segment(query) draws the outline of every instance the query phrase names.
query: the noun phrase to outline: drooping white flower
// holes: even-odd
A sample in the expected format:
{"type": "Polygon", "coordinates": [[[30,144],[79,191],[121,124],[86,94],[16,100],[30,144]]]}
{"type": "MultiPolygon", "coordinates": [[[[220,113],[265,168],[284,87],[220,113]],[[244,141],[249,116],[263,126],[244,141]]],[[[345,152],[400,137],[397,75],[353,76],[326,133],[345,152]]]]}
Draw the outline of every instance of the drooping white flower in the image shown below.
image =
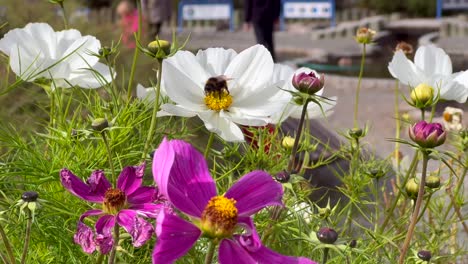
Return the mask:
{"type": "Polygon", "coordinates": [[[0,41],[0,51],[9,56],[10,66],[13,72],[22,79],[29,82],[37,81],[41,79],[51,80],[50,84],[53,89],[57,87],[66,88],[73,86],[78,86],[84,88],[98,88],[111,81],[111,75],[108,66],[98,62],[99,58],[90,54],[97,53],[101,47],[100,41],[92,36],[82,36],[80,32],[74,29],[55,32],[47,23],[29,23],[24,28],[10,30],[0,41]]]}
{"type": "MultiPolygon", "coordinates": [[[[292,96],[288,91],[300,92],[293,86],[292,81],[294,74],[298,74],[303,72],[308,73],[312,71],[318,76],[318,74],[313,70],[306,68],[301,68],[295,71],[293,68],[287,65],[275,64],[272,82],[277,84],[280,80],[284,80],[284,85],[277,92],[273,100],[285,100],[289,104],[285,104],[283,110],[274,114],[271,118],[276,122],[281,122],[290,117],[298,119],[301,117],[302,110],[302,106],[295,103],[292,96]]],[[[327,114],[332,114],[332,109],[336,104],[336,97],[330,97],[331,100],[323,102],[322,109],[316,104],[312,102],[308,104],[306,118],[311,119],[322,117],[324,113],[327,114]]],[[[324,89],[322,89],[315,94],[318,96],[322,96],[324,89]]]]}
{"type": "Polygon", "coordinates": [[[419,47],[416,52],[414,62],[408,60],[401,50],[396,51],[391,62],[389,64],[388,68],[392,76],[397,79],[403,84],[407,85],[413,88],[419,85],[424,84],[428,85],[434,89],[434,96],[437,96],[439,90],[441,98],[448,100],[455,100],[463,104],[467,99],[468,95],[468,71],[452,73],[452,64],[450,58],[444,50],[433,45],[419,47]]]}
{"type": "Polygon", "coordinates": [[[189,51],[179,51],[176,55],[163,61],[163,80],[167,95],[175,104],[162,104],[162,110],[172,115],[187,117],[199,116],[209,131],[216,133],[228,141],[244,141],[244,136],[238,125],[255,126],[262,126],[272,122],[271,116],[275,113],[281,111],[285,102],[276,100],[270,100],[277,92],[281,85],[276,83],[277,87],[272,87],[272,80],[274,64],[271,56],[267,49],[260,45],[256,45],[238,54],[233,50],[227,50],[220,48],[212,48],[198,52],[196,56],[189,51]]]}

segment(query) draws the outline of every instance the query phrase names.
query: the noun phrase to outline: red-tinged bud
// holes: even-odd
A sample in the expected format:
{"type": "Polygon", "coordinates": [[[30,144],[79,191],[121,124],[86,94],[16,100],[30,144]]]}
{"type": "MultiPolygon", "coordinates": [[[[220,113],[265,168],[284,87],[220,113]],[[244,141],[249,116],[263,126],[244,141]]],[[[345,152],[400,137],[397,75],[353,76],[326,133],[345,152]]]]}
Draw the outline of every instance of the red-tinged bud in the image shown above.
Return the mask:
{"type": "Polygon", "coordinates": [[[416,143],[420,146],[424,148],[433,148],[442,145],[445,141],[446,137],[446,133],[443,128],[441,124],[437,123],[428,123],[424,121],[421,121],[409,127],[409,137],[416,143]]]}

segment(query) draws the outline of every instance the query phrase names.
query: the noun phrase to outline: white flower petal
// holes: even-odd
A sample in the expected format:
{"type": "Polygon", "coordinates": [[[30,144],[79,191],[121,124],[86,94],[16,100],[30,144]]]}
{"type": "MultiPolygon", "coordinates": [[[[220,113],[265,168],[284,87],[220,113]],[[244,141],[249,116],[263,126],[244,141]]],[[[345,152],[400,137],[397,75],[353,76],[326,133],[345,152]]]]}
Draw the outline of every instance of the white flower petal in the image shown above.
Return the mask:
{"type": "MultiPolygon", "coordinates": [[[[451,79],[451,77],[439,77],[439,81],[441,82],[440,93],[440,97],[447,100],[454,100],[460,103],[466,102],[468,95],[468,90],[466,86],[462,83],[468,81],[468,71],[464,73],[459,75],[455,79],[451,79]]],[[[439,86],[434,86],[437,87],[439,86]]]]}
{"type": "Polygon", "coordinates": [[[183,117],[193,117],[197,115],[197,112],[192,111],[187,109],[183,107],[178,105],[169,104],[165,104],[161,106],[161,113],[158,112],[158,116],[162,116],[173,115],[183,117]]]}
{"type": "MultiPolygon", "coordinates": [[[[108,66],[102,63],[96,63],[92,69],[88,68],[78,69],[71,72],[68,81],[72,85],[84,88],[99,88],[112,81],[111,75],[108,66]]],[[[68,84],[67,86],[59,86],[57,87],[68,88],[68,84]]]]}
{"type": "Polygon", "coordinates": [[[176,55],[168,59],[163,61],[163,69],[162,80],[165,84],[166,93],[171,100],[187,108],[200,111],[207,108],[204,104],[204,83],[208,78],[207,74],[195,59],[192,53],[191,57],[187,52],[183,52],[183,54],[179,56],[176,55]],[[183,66],[180,65],[185,61],[187,63],[183,66]]]}
{"type": "Polygon", "coordinates": [[[260,45],[256,45],[243,51],[235,57],[226,70],[225,75],[229,78],[233,79],[229,85],[229,89],[236,101],[253,95],[271,81],[274,67],[273,60],[270,54],[266,48],[260,45]]]}
{"type": "Polygon", "coordinates": [[[233,59],[237,54],[233,49],[215,48],[209,48],[205,50],[199,50],[196,56],[200,64],[210,75],[212,77],[220,76],[224,74],[228,66],[233,59]]]}
{"type": "Polygon", "coordinates": [[[87,68],[93,67],[98,63],[99,59],[98,57],[90,55],[90,52],[97,54],[101,46],[100,41],[94,37],[90,36],[81,37],[81,35],[79,39],[75,39],[72,43],[70,40],[64,41],[64,38],[70,38],[77,35],[75,30],[67,30],[72,31],[69,35],[68,32],[59,32],[62,38],[61,43],[66,43],[66,49],[60,53],[60,59],[64,60],[72,69],[87,68]]]}
{"type": "Polygon", "coordinates": [[[428,45],[426,46],[422,46],[417,49],[414,60],[416,66],[424,72],[426,76],[431,76],[439,74],[442,75],[448,75],[452,74],[452,64],[449,56],[445,52],[444,50],[433,45],[428,45]]]}
{"type": "Polygon", "coordinates": [[[210,131],[215,133],[225,140],[231,142],[241,142],[245,141],[242,131],[236,124],[229,120],[220,116],[220,113],[212,111],[207,111],[198,114],[204,123],[206,128],[210,131]]]}
{"type": "Polygon", "coordinates": [[[222,118],[226,118],[235,123],[238,124],[246,126],[264,126],[270,123],[272,123],[272,119],[268,117],[251,116],[244,113],[234,112],[221,111],[219,114],[222,118]]]}
{"type": "Polygon", "coordinates": [[[285,81],[285,85],[286,84],[290,81],[292,81],[292,77],[294,73],[294,69],[288,65],[280,64],[276,63],[278,64],[274,64],[273,74],[272,81],[274,83],[276,83],[280,81],[285,81]]]}
{"type": "Polygon", "coordinates": [[[424,83],[425,79],[426,79],[424,75],[411,61],[407,59],[403,52],[399,50],[394,55],[391,62],[390,62],[388,67],[389,71],[393,77],[397,79],[403,84],[411,86],[413,88],[422,83],[424,83]]]}

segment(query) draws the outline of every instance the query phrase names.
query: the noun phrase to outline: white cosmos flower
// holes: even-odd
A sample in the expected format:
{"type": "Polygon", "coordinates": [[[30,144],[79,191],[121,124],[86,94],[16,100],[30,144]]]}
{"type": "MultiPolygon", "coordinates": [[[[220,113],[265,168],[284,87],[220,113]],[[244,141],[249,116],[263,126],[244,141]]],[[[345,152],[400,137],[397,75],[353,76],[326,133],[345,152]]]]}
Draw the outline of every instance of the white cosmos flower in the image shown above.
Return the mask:
{"type": "MultiPolygon", "coordinates": [[[[139,84],[137,84],[136,91],[136,96],[141,100],[145,100],[149,102],[154,102],[154,101],[156,97],[156,91],[155,87],[149,87],[145,88],[143,85],[139,84]]],[[[161,84],[160,91],[160,102],[162,102],[162,98],[166,96],[167,96],[163,84],[161,84]]]]}
{"type": "Polygon", "coordinates": [[[0,51],[9,56],[11,70],[22,79],[31,82],[40,79],[52,79],[51,85],[52,89],[58,87],[67,88],[71,85],[86,88],[97,88],[108,82],[112,81],[108,66],[98,62],[99,59],[90,53],[97,53],[101,47],[100,41],[92,36],[81,36],[80,32],[74,29],[55,32],[47,23],[29,23],[24,28],[10,30],[0,41],[0,51]]]}
{"type": "MultiPolygon", "coordinates": [[[[275,113],[271,118],[276,122],[281,122],[290,117],[298,119],[301,117],[303,107],[294,102],[291,93],[284,90],[298,92],[298,90],[292,85],[292,81],[294,74],[298,74],[304,72],[308,73],[313,72],[318,76],[318,74],[313,70],[306,68],[301,68],[295,71],[293,68],[287,65],[275,64],[273,78],[273,83],[276,83],[280,80],[285,81],[282,89],[278,89],[277,95],[272,100],[284,100],[288,102],[284,107],[282,111],[275,113]]],[[[331,101],[326,101],[322,103],[322,109],[316,104],[312,102],[308,104],[306,118],[311,119],[322,117],[324,113],[327,115],[332,113],[332,109],[336,104],[336,97],[330,97],[331,101]]],[[[319,96],[323,95],[324,88],[323,88],[315,94],[319,96]]]]}
{"type": "Polygon", "coordinates": [[[163,62],[163,80],[167,95],[176,104],[166,104],[161,106],[162,110],[172,115],[187,117],[198,116],[202,120],[209,131],[216,133],[228,141],[244,141],[244,136],[238,125],[255,126],[262,126],[272,122],[270,116],[282,109],[282,105],[286,102],[268,100],[277,94],[278,87],[273,88],[271,82],[274,64],[271,56],[267,49],[260,45],[256,45],[238,54],[233,49],[211,48],[198,52],[196,56],[189,51],[180,51],[163,62]]]}
{"type": "MultiPolygon", "coordinates": [[[[466,86],[468,82],[468,71],[452,73],[452,64],[449,56],[444,51],[444,50],[433,45],[419,47],[416,52],[414,62],[408,60],[401,50],[395,52],[392,60],[389,64],[388,68],[392,76],[400,81],[400,82],[413,88],[421,84],[426,84],[430,86],[434,89],[439,89],[441,98],[448,100],[455,100],[463,104],[467,100],[468,94],[468,87],[466,86]]],[[[434,95],[437,96],[437,90],[434,90],[434,95]]]]}

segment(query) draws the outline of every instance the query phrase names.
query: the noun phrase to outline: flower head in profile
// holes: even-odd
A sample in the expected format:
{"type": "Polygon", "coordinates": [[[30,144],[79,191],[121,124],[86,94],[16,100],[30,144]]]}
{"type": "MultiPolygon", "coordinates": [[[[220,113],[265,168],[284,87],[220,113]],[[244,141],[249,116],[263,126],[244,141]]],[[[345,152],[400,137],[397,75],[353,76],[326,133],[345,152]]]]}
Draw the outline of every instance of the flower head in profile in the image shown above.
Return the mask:
{"type": "Polygon", "coordinates": [[[296,74],[293,75],[292,85],[299,91],[307,94],[312,95],[316,93],[321,90],[324,86],[324,74],[320,74],[320,76],[317,72],[313,71],[308,71],[310,72],[300,72],[296,74]]]}
{"type": "Polygon", "coordinates": [[[162,78],[168,97],[176,104],[165,104],[161,106],[162,110],[171,115],[190,117],[197,116],[202,120],[209,131],[216,133],[226,141],[244,141],[244,136],[239,125],[252,126],[262,126],[272,122],[270,116],[281,110],[285,102],[270,100],[275,94],[280,86],[271,82],[274,68],[272,57],[266,48],[260,45],[256,45],[245,50],[238,54],[233,50],[228,50],[220,48],[212,48],[200,51],[195,55],[187,51],[180,51],[163,62],[163,69],[162,78]]]}
{"type": "Polygon", "coordinates": [[[442,145],[445,141],[446,137],[446,133],[443,128],[441,124],[437,123],[428,123],[424,121],[420,121],[409,128],[409,135],[411,139],[421,147],[426,148],[433,148],[442,145]]]}
{"type": "Polygon", "coordinates": [[[98,54],[101,47],[100,41],[91,36],[82,36],[80,32],[74,29],[55,32],[47,23],[29,23],[24,28],[10,30],[0,41],[0,51],[9,56],[10,66],[13,72],[23,80],[40,84],[44,87],[49,85],[53,89],[58,87],[63,88],[68,88],[72,86],[78,86],[84,88],[98,88],[111,81],[111,75],[108,66],[98,62],[99,58],[91,54],[98,54]]]}
{"type": "Polygon", "coordinates": [[[143,176],[145,164],[134,167],[130,166],[123,169],[117,180],[116,188],[113,187],[104,175],[103,171],[99,170],[94,171],[88,179],[84,182],[67,169],[62,169],[60,173],[60,178],[63,186],[72,194],[86,201],[101,204],[103,209],[95,209],[87,211],[81,215],[77,227],[77,231],[74,237],[74,241],[81,246],[84,252],[91,253],[97,249],[101,254],[106,254],[112,249],[114,242],[112,232],[116,224],[120,225],[131,235],[134,247],[142,246],[147,240],[151,238],[153,231],[152,225],[141,217],[156,218],[161,206],[162,205],[152,203],[156,200],[157,192],[156,188],[142,185],[143,176]],[[90,216],[100,216],[95,225],[95,232],[88,226],[84,223],[84,219],[90,216]]]}
{"type": "MultiPolygon", "coordinates": [[[[294,86],[294,78],[303,74],[307,76],[317,76],[317,80],[321,82],[322,88],[315,92],[313,96],[321,97],[324,91],[323,84],[324,79],[318,76],[322,76],[315,71],[307,68],[302,68],[295,70],[291,67],[287,65],[275,64],[272,83],[278,83],[283,82],[281,89],[276,89],[277,92],[273,100],[282,101],[286,101],[287,103],[283,105],[283,109],[275,113],[272,117],[273,121],[278,123],[283,121],[289,117],[299,119],[302,111],[302,102],[297,103],[292,95],[292,94],[301,92],[294,86]]],[[[332,108],[336,105],[336,97],[331,97],[330,100],[322,101],[321,107],[320,105],[313,103],[309,103],[307,109],[307,118],[310,119],[321,117],[332,112],[332,108]]]]}
{"type": "Polygon", "coordinates": [[[153,252],[153,263],[172,263],[187,253],[202,235],[219,243],[219,263],[223,264],[246,263],[315,263],[307,259],[284,256],[276,253],[262,245],[256,230],[251,216],[267,206],[274,205],[282,205],[283,190],[281,184],[274,181],[270,175],[262,171],[254,171],[245,175],[239,180],[224,194],[217,194],[216,185],[209,173],[207,163],[202,154],[189,144],[180,140],[167,141],[165,138],[154,154],[153,169],[153,175],[161,193],[176,208],[190,219],[189,221],[173,213],[162,211],[157,218],[156,231],[158,241],[153,252]],[[245,233],[238,233],[240,228],[244,229],[245,233]]]}
{"type": "Polygon", "coordinates": [[[365,27],[360,27],[362,28],[358,28],[355,38],[356,42],[360,44],[368,44],[372,43],[373,40],[376,33],[377,32],[373,30],[365,27]]]}
{"type": "Polygon", "coordinates": [[[389,71],[393,77],[399,80],[402,84],[410,86],[413,89],[420,85],[424,85],[426,91],[429,86],[433,91],[432,93],[434,97],[440,96],[440,98],[448,100],[454,100],[460,103],[466,102],[468,95],[468,71],[452,73],[452,64],[449,56],[442,49],[431,45],[419,47],[415,54],[414,63],[407,58],[402,50],[397,50],[388,66],[389,71]]]}

